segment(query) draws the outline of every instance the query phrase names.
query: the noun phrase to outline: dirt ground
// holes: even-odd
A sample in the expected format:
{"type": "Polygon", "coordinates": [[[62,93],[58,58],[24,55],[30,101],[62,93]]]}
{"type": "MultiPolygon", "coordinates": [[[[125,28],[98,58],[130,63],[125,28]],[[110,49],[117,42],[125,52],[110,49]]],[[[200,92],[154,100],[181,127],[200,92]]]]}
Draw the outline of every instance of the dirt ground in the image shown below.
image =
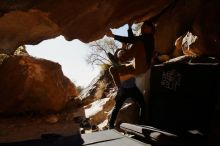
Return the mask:
{"type": "Polygon", "coordinates": [[[77,134],[79,134],[80,128],[75,119],[76,117],[80,117],[84,116],[84,110],[82,109],[74,109],[74,108],[56,114],[38,115],[33,115],[29,114],[10,117],[1,116],[0,119],[0,143],[4,143],[34,139],[38,139],[40,138],[42,134],[59,134],[63,136],[67,136],[77,134]]]}

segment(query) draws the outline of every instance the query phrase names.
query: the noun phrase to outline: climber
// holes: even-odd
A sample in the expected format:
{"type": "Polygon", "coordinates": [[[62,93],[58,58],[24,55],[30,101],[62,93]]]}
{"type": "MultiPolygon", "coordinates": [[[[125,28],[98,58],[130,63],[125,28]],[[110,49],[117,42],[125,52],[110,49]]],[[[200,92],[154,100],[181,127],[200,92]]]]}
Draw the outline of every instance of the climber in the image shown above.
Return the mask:
{"type": "Polygon", "coordinates": [[[140,121],[145,121],[144,117],[145,113],[145,103],[143,95],[139,89],[137,87],[135,83],[135,77],[133,73],[134,69],[132,62],[133,58],[126,56],[126,51],[124,50],[128,47],[127,46],[126,44],[123,44],[123,47],[117,50],[115,55],[116,57],[115,59],[114,56],[110,54],[109,55],[110,60],[111,60],[113,65],[112,66],[109,70],[112,75],[113,76],[114,76],[112,73],[122,72],[124,70],[128,73],[121,75],[119,80],[120,82],[120,86],[118,86],[118,91],[115,99],[116,103],[116,104],[112,112],[112,113],[108,126],[109,130],[110,129],[114,128],[114,125],[116,118],[118,112],[127,98],[131,97],[133,101],[136,101],[140,107],[140,121]]]}
{"type": "Polygon", "coordinates": [[[143,75],[145,75],[151,65],[151,60],[153,56],[154,48],[154,39],[153,35],[155,30],[155,28],[152,22],[150,21],[145,21],[143,25],[142,26],[141,31],[142,35],[138,36],[134,36],[132,32],[131,25],[129,25],[128,33],[128,37],[125,37],[114,35],[110,30],[107,34],[108,37],[113,37],[114,39],[119,41],[123,43],[129,43],[134,45],[131,48],[127,49],[125,54],[120,57],[126,56],[125,58],[129,58],[128,56],[133,57],[135,60],[134,66],[130,65],[126,66],[125,65],[121,66],[117,64],[110,68],[110,72],[117,87],[118,87],[118,91],[115,100],[116,100],[116,104],[112,112],[112,114],[109,121],[109,128],[113,128],[117,115],[125,100],[130,96],[133,100],[137,101],[140,107],[140,113],[141,121],[145,121],[145,103],[143,95],[139,89],[137,87],[135,83],[135,79],[142,79],[143,75]],[[127,74],[131,74],[135,77],[132,77],[121,84],[120,80],[120,76],[122,75],[126,75],[127,74]]]}
{"type": "Polygon", "coordinates": [[[125,67],[120,68],[121,66],[114,67],[114,69],[111,69],[112,76],[115,83],[118,88],[120,85],[120,80],[119,75],[122,74],[126,74],[131,73],[135,75],[135,76],[140,75],[144,73],[150,68],[151,64],[151,60],[153,56],[154,50],[154,33],[155,29],[154,24],[150,21],[145,21],[143,25],[142,26],[141,31],[142,35],[138,36],[134,36],[132,32],[131,25],[129,25],[128,33],[128,37],[124,37],[116,35],[113,34],[111,30],[106,34],[109,37],[113,37],[114,39],[119,41],[123,43],[129,43],[134,45],[130,48],[125,51],[127,52],[123,54],[125,55],[120,57],[123,58],[128,58],[128,56],[136,58],[135,59],[134,68],[132,71],[131,66],[125,67]]]}

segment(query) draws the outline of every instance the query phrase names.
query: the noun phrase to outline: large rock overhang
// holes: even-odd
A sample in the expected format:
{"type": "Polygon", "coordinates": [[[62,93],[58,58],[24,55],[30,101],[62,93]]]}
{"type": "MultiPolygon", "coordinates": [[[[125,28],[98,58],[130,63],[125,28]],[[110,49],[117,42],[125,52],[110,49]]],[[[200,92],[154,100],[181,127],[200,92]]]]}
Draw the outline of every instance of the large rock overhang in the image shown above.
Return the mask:
{"type": "Polygon", "coordinates": [[[158,50],[164,53],[169,53],[173,50],[175,39],[190,29],[193,32],[200,38],[199,49],[208,54],[219,54],[218,48],[219,46],[219,10],[218,6],[220,2],[217,0],[204,1],[206,0],[194,0],[190,1],[186,0],[139,0],[135,1],[129,0],[92,0],[88,1],[64,0],[5,0],[0,2],[0,53],[4,53],[11,54],[17,46],[28,44],[37,44],[43,40],[53,38],[57,36],[62,35],[69,41],[74,39],[78,39],[86,43],[103,37],[106,32],[109,28],[116,28],[125,24],[131,20],[142,21],[148,19],[157,15],[167,7],[170,6],[168,10],[157,19],[157,31],[155,35],[156,41],[156,46],[158,50]]]}

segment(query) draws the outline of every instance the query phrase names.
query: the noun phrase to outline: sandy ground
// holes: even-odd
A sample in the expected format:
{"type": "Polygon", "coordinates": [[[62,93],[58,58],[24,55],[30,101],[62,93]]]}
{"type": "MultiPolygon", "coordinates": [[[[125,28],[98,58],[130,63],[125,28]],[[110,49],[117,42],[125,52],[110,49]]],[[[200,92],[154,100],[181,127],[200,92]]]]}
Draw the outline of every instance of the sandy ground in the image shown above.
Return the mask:
{"type": "Polygon", "coordinates": [[[79,134],[80,129],[79,126],[76,121],[75,118],[80,116],[84,116],[84,110],[82,109],[70,109],[72,110],[65,111],[58,114],[42,115],[35,116],[31,115],[8,117],[0,117],[0,143],[4,143],[11,142],[27,140],[40,138],[42,134],[59,134],[63,136],[67,136],[77,134],[79,134]]]}

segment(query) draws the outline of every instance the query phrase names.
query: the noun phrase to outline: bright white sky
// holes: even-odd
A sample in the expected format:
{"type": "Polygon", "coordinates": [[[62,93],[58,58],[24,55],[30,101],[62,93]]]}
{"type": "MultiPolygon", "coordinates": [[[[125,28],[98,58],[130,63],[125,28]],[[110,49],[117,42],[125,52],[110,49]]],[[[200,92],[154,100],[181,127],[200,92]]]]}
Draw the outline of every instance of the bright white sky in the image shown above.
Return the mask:
{"type": "MultiPolygon", "coordinates": [[[[26,45],[27,50],[30,55],[40,58],[42,58],[56,62],[60,64],[65,75],[77,85],[75,86],[82,86],[86,87],[92,80],[94,77],[98,75],[100,70],[98,66],[93,69],[91,66],[86,63],[85,59],[90,49],[87,44],[80,42],[82,41],[76,40],[70,41],[66,41],[63,36],[59,36],[59,37],[41,42],[40,44],[34,46],[32,45],[26,45]]],[[[124,26],[118,29],[113,29],[113,33],[115,34],[127,36],[127,25],[124,26]]]]}

